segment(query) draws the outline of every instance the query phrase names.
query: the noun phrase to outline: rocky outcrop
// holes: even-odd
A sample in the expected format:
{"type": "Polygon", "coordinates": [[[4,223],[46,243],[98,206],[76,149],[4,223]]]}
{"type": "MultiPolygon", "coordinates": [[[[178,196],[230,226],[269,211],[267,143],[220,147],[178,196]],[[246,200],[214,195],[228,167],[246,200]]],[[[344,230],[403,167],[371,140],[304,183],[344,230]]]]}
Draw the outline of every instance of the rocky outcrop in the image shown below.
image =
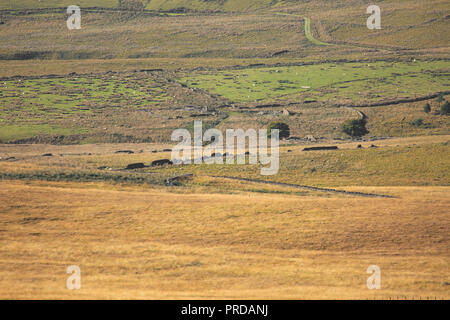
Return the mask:
{"type": "Polygon", "coordinates": [[[161,160],[156,160],[152,162],[151,166],[153,167],[158,166],[173,165],[173,162],[168,159],[163,159],[161,160]]]}
{"type": "Polygon", "coordinates": [[[338,150],[338,147],[336,146],[320,146],[318,147],[308,147],[303,149],[303,151],[312,151],[329,150],[338,150]]]}

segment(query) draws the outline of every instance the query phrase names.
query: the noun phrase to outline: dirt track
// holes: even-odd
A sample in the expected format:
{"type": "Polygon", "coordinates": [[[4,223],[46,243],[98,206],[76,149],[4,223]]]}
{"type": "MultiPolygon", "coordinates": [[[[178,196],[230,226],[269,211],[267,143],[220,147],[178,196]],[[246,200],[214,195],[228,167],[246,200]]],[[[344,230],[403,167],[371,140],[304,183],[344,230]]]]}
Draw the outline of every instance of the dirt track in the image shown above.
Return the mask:
{"type": "Polygon", "coordinates": [[[214,178],[219,178],[235,180],[250,182],[266,184],[273,185],[290,187],[310,190],[315,191],[329,192],[336,193],[359,196],[364,197],[389,198],[395,198],[394,196],[366,193],[357,192],[353,192],[342,190],[327,188],[323,188],[310,186],[293,184],[277,182],[267,181],[256,179],[252,179],[236,177],[220,176],[210,176],[214,178]]]}

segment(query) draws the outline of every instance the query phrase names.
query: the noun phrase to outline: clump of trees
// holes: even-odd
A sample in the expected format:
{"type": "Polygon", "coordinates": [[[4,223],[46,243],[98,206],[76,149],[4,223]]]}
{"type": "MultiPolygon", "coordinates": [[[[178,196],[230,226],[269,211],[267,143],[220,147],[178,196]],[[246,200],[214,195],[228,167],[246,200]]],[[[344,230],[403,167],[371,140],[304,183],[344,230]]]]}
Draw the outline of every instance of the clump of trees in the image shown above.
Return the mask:
{"type": "Polygon", "coordinates": [[[439,108],[440,110],[440,114],[442,115],[446,115],[450,114],[450,107],[449,103],[444,97],[443,93],[440,93],[436,99],[436,100],[438,103],[439,108]],[[442,107],[441,105],[442,103],[442,107]]]}
{"type": "MultiPolygon", "coordinates": [[[[435,101],[437,102],[439,110],[434,112],[435,115],[446,115],[450,114],[450,104],[444,97],[443,93],[441,93],[436,97],[435,101]]],[[[430,113],[432,110],[430,103],[426,103],[423,108],[424,113],[430,113]]]]}
{"type": "Polygon", "coordinates": [[[279,138],[281,139],[285,139],[289,137],[290,135],[290,128],[286,123],[280,122],[273,122],[269,124],[268,129],[268,134],[269,138],[271,135],[271,131],[274,129],[278,129],[279,131],[279,138]]]}
{"type": "Polygon", "coordinates": [[[361,137],[369,133],[368,129],[366,127],[366,120],[364,119],[356,119],[352,120],[347,120],[342,126],[342,131],[348,135],[352,137],[361,137]]]}

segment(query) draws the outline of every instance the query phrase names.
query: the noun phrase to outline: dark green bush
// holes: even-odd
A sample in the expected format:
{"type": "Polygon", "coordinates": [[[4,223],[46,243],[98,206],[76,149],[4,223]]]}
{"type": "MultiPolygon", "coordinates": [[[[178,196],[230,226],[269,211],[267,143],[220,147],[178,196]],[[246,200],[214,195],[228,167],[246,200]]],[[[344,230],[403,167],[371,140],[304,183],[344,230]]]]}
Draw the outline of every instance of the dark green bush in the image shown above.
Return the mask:
{"type": "Polygon", "coordinates": [[[290,128],[286,123],[280,122],[273,122],[269,124],[268,129],[268,134],[269,138],[271,135],[271,131],[274,129],[278,129],[279,131],[279,138],[281,139],[288,138],[290,135],[290,128]]]}
{"type": "Polygon", "coordinates": [[[450,103],[447,101],[445,101],[440,110],[440,112],[442,115],[446,115],[450,114],[450,103]]]}
{"type": "Polygon", "coordinates": [[[366,121],[363,119],[355,119],[353,120],[349,120],[345,122],[342,126],[342,131],[352,137],[360,137],[365,135],[369,133],[369,132],[366,127],[366,121]]]}
{"type": "Polygon", "coordinates": [[[417,119],[416,119],[410,122],[412,123],[410,123],[412,126],[419,127],[423,125],[423,119],[419,118],[417,119]]]}

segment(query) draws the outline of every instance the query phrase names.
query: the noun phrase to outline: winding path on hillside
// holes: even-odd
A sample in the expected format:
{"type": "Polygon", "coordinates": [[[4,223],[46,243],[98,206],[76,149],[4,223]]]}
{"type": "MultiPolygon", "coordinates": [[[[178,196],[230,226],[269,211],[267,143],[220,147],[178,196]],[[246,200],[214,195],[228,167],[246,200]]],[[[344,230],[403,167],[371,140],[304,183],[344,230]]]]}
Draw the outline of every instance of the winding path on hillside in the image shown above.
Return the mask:
{"type": "Polygon", "coordinates": [[[276,15],[287,16],[293,16],[305,19],[304,20],[305,35],[308,40],[315,45],[320,46],[344,45],[358,48],[370,48],[380,50],[391,51],[394,49],[398,49],[405,50],[405,48],[399,47],[394,48],[390,47],[384,47],[379,44],[375,45],[363,44],[354,43],[345,41],[338,41],[334,40],[333,42],[324,42],[320,40],[315,37],[312,31],[312,20],[309,18],[301,15],[288,13],[279,12],[275,12],[276,15]]]}
{"type": "Polygon", "coordinates": [[[284,13],[275,13],[278,15],[290,16],[294,16],[299,17],[304,19],[304,29],[306,38],[312,43],[319,46],[329,46],[334,44],[323,42],[314,37],[311,26],[312,26],[312,22],[310,18],[301,16],[301,15],[292,14],[284,13]]]}
{"type": "Polygon", "coordinates": [[[311,19],[306,17],[304,17],[305,31],[305,35],[307,39],[311,42],[316,45],[323,46],[328,46],[333,44],[323,42],[315,38],[312,32],[311,27],[311,19]]]}

